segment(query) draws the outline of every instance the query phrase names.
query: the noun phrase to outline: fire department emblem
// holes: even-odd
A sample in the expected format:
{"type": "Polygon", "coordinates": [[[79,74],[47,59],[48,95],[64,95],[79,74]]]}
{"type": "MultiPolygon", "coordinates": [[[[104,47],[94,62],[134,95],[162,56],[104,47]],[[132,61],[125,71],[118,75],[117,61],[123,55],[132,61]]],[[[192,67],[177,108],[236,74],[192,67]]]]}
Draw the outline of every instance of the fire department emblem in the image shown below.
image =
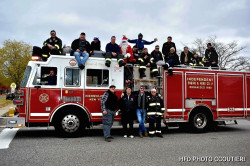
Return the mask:
{"type": "Polygon", "coordinates": [[[75,66],[77,63],[78,62],[74,59],[71,59],[69,63],[71,66],[75,66]]]}
{"type": "Polygon", "coordinates": [[[43,93],[43,95],[42,93],[39,97],[39,101],[43,103],[45,103],[49,101],[49,97],[48,94],[43,93]]]}

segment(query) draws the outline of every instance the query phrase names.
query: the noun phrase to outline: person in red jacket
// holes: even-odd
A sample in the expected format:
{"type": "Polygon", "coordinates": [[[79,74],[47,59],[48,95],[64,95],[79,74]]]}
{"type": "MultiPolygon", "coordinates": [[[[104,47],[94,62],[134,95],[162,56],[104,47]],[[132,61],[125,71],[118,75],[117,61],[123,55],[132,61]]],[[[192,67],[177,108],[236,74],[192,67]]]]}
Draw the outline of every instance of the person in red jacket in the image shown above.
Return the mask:
{"type": "Polygon", "coordinates": [[[120,53],[123,55],[124,59],[124,61],[126,64],[124,68],[124,76],[125,84],[128,85],[132,84],[132,83],[133,77],[132,79],[133,73],[133,67],[128,65],[129,64],[133,64],[136,60],[134,58],[132,49],[130,45],[129,45],[127,40],[129,40],[125,37],[123,37],[122,40],[121,44],[119,45],[120,49],[120,53]]]}

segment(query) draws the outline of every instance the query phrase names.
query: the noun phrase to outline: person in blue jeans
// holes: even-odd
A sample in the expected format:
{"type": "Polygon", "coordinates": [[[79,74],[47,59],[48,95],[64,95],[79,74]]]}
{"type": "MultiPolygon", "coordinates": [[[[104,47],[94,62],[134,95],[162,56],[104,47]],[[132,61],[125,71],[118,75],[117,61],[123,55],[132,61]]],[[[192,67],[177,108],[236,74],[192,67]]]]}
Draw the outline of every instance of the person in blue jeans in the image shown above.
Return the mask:
{"type": "Polygon", "coordinates": [[[142,138],[143,138],[143,134],[144,132],[144,136],[148,136],[148,134],[146,128],[144,124],[146,116],[147,102],[147,97],[145,93],[145,87],[143,86],[141,86],[137,97],[137,108],[136,112],[139,123],[139,137],[142,138]]]}
{"type": "Polygon", "coordinates": [[[78,65],[81,70],[83,70],[85,68],[85,64],[89,57],[89,52],[90,54],[91,48],[90,44],[85,38],[85,33],[83,32],[81,33],[79,38],[74,40],[72,43],[71,47],[76,60],[77,60],[78,65]],[[81,56],[83,57],[81,60],[81,56]]]}

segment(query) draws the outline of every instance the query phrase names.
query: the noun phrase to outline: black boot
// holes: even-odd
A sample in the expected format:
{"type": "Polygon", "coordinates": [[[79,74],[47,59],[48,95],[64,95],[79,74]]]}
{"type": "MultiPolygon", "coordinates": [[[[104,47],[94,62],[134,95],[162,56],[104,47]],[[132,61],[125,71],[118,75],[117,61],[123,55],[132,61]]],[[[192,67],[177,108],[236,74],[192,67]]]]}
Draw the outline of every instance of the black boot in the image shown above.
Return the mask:
{"type": "Polygon", "coordinates": [[[162,65],[165,70],[167,70],[169,68],[169,64],[167,63],[164,65],[162,65]]]}
{"type": "Polygon", "coordinates": [[[168,72],[172,77],[173,73],[173,68],[171,66],[168,70],[168,72]]]}
{"type": "Polygon", "coordinates": [[[106,61],[105,65],[108,67],[110,67],[111,62],[110,61],[106,61]]]}
{"type": "Polygon", "coordinates": [[[153,77],[155,77],[159,76],[159,72],[158,71],[154,71],[156,72],[153,72],[153,77]]]}
{"type": "Polygon", "coordinates": [[[119,63],[119,67],[125,66],[126,63],[124,61],[120,61],[119,63]]]}
{"type": "Polygon", "coordinates": [[[140,76],[141,78],[146,77],[145,72],[146,69],[142,68],[139,69],[140,76]]]}

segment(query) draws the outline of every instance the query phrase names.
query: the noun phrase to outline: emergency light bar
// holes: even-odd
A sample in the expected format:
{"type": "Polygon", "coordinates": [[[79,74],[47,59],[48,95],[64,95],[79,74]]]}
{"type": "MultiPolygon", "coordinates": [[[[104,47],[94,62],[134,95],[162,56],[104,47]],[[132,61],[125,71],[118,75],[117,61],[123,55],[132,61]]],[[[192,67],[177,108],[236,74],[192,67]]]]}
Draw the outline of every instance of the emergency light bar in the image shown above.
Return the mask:
{"type": "Polygon", "coordinates": [[[32,56],[31,59],[33,61],[40,61],[42,59],[38,56],[32,56]]]}

